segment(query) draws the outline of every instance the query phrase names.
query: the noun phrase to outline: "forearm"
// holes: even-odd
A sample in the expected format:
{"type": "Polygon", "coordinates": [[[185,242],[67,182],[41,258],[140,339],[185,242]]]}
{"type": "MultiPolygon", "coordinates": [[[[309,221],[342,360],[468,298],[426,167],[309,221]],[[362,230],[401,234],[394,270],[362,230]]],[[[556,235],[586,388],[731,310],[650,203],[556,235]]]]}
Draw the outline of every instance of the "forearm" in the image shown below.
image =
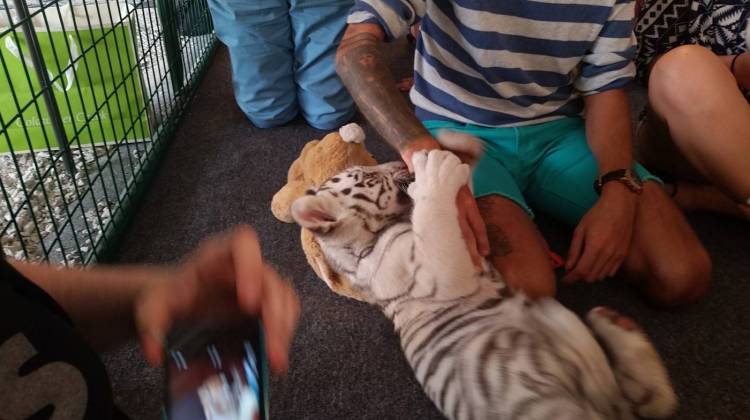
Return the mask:
{"type": "Polygon", "coordinates": [[[61,305],[71,318],[76,328],[92,346],[101,350],[135,337],[133,313],[134,303],[140,293],[148,283],[166,279],[171,272],[172,268],[156,267],[98,267],[90,269],[76,269],[52,266],[47,264],[31,264],[11,260],[12,265],[27,278],[44,290],[61,305]]]}
{"type": "Polygon", "coordinates": [[[599,175],[604,174],[613,170],[633,167],[633,155],[631,133],[631,118],[626,94],[621,88],[585,97],[586,134],[589,146],[597,161],[599,175]]]}
{"type": "Polygon", "coordinates": [[[396,87],[396,82],[388,67],[388,63],[383,52],[382,32],[375,25],[360,24],[349,27],[338,49],[336,63],[338,74],[364,115],[386,141],[406,157],[411,151],[426,148],[436,148],[437,144],[414,114],[413,110],[396,87]]]}

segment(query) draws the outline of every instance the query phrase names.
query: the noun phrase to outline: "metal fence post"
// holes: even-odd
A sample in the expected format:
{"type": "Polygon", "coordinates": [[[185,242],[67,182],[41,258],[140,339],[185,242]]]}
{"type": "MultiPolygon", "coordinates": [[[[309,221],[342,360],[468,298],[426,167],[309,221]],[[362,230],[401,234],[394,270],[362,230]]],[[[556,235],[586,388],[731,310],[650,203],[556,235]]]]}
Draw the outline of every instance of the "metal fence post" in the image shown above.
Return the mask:
{"type": "Polygon", "coordinates": [[[184,80],[183,63],[180,48],[180,44],[177,26],[177,11],[174,0],[157,0],[157,4],[159,15],[162,21],[164,36],[164,46],[166,50],[167,58],[171,80],[173,84],[173,88],[175,92],[179,92],[183,88],[184,80]]]}
{"type": "Polygon", "coordinates": [[[24,36],[31,53],[31,57],[38,81],[42,89],[42,93],[50,119],[57,144],[60,149],[67,168],[71,174],[75,174],[76,170],[58,106],[52,90],[49,78],[47,74],[38,40],[32,24],[27,5],[25,0],[12,0],[16,9],[23,28],[24,36]]]}

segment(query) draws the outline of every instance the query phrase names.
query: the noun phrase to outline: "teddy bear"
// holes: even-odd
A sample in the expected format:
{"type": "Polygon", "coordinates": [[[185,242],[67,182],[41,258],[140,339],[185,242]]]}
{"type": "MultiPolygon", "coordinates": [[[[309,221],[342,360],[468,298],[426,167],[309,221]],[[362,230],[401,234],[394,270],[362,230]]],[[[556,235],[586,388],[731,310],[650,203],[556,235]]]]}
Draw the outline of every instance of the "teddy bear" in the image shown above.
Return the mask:
{"type": "MultiPolygon", "coordinates": [[[[378,164],[364,146],[365,134],[361,127],[354,122],[340,128],[338,132],[329,133],[321,140],[312,140],[305,145],[298,158],[293,162],[288,171],[287,182],[273,197],[271,205],[272,214],[281,222],[292,223],[291,206],[294,200],[304,195],[308,189],[317,187],[331,177],[345,169],[354,166],[369,166],[378,164]]],[[[342,280],[342,275],[334,271],[327,263],[318,244],[309,229],[301,228],[301,243],[308,262],[318,276],[335,292],[341,295],[361,300],[357,293],[348,287],[349,281],[342,280]]]]}

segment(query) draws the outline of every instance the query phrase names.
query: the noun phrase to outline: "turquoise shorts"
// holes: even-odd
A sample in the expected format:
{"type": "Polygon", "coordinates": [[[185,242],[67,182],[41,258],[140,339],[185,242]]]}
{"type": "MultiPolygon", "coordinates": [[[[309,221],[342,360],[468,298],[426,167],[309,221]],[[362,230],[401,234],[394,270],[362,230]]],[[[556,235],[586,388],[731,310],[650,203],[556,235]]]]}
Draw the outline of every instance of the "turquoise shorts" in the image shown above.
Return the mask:
{"type": "MultiPolygon", "coordinates": [[[[485,153],[478,163],[473,175],[473,190],[476,197],[499,195],[516,203],[532,217],[534,208],[556,217],[572,226],[576,225],[587,211],[594,205],[598,197],[592,186],[598,174],[597,163],[587,143],[584,120],[580,118],[565,118],[529,126],[492,128],[454,122],[434,120],[423,121],[424,126],[434,135],[443,128],[470,134],[482,140],[485,146],[485,153]]],[[[636,162],[634,169],[643,181],[651,180],[662,182],[636,162]]]]}

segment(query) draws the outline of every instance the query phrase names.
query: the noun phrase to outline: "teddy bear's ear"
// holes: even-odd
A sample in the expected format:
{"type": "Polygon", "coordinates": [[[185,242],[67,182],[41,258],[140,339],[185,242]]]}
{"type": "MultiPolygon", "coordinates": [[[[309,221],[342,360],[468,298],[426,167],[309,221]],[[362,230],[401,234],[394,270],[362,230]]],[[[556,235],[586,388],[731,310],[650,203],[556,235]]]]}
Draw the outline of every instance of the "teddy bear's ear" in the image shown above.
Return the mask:
{"type": "Polygon", "coordinates": [[[313,231],[321,232],[327,232],[338,223],[341,212],[341,208],[337,202],[329,197],[312,195],[306,195],[295,200],[292,205],[292,216],[299,225],[313,231]]]}

